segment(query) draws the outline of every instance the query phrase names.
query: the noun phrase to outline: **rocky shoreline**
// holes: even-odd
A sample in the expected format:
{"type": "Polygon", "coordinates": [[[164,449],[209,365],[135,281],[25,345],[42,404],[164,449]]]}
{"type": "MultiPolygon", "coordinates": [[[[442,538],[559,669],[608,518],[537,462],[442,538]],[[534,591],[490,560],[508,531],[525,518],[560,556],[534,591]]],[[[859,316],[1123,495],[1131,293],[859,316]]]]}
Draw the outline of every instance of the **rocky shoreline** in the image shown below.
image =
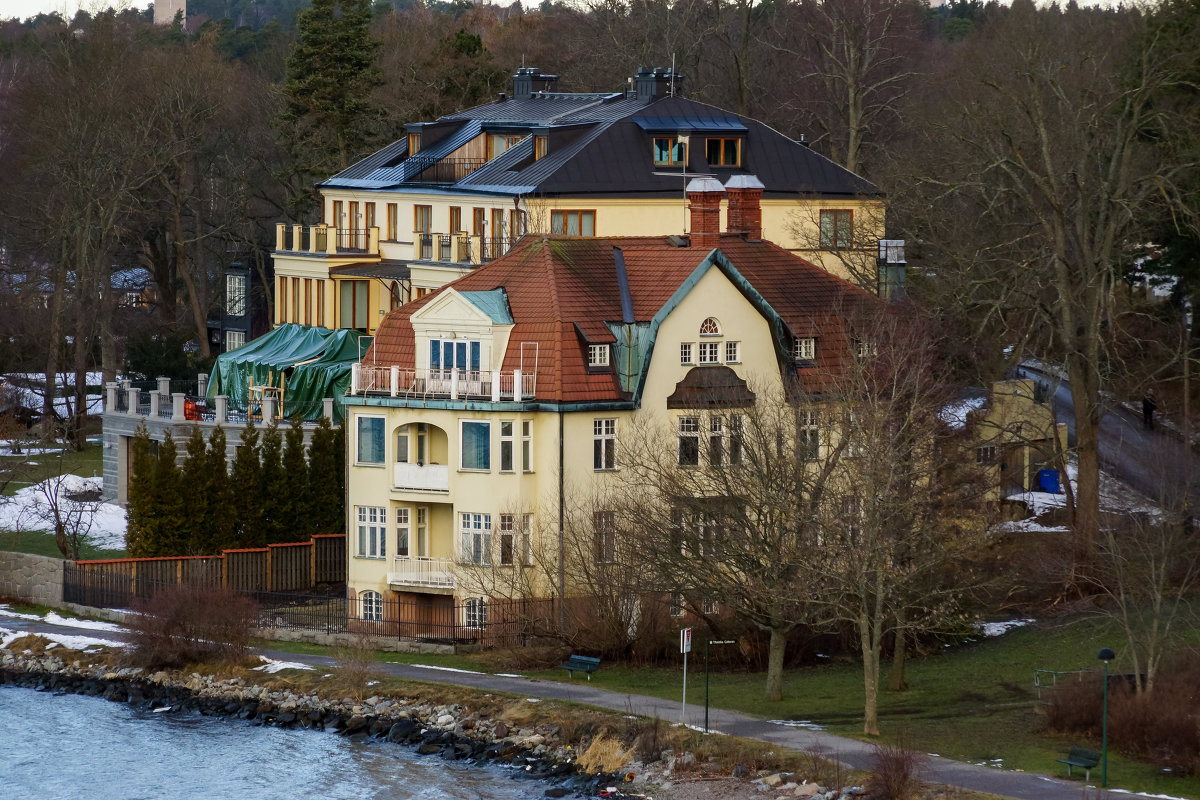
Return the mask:
{"type": "Polygon", "coordinates": [[[78,659],[69,663],[51,652],[18,652],[0,648],[0,683],[46,692],[79,694],[169,712],[231,717],[259,725],[329,731],[345,737],[369,737],[413,748],[417,754],[505,767],[513,775],[544,783],[544,797],[599,796],[618,798],[648,798],[651,791],[657,800],[727,800],[760,793],[765,797],[809,797],[821,800],[850,800],[865,796],[862,786],[828,789],[786,772],[733,768],[731,777],[716,764],[698,764],[694,754],[662,751],[661,760],[649,765],[634,761],[615,772],[589,773],[576,763],[579,753],[563,742],[557,724],[547,723],[512,727],[503,720],[493,720],[456,703],[449,704],[375,696],[357,702],[349,698],[329,699],[310,692],[260,686],[241,678],[86,663],[78,659]]]}
{"type": "Polygon", "coordinates": [[[0,683],[46,692],[81,694],[149,708],[237,718],[261,725],[331,731],[343,736],[365,736],[413,747],[418,754],[456,760],[503,765],[522,777],[552,783],[543,796],[560,797],[572,794],[595,795],[624,780],[624,775],[582,773],[576,766],[572,749],[555,745],[557,732],[552,724],[510,729],[506,722],[487,720],[456,705],[404,704],[392,698],[372,697],[357,703],[349,699],[331,700],[316,695],[253,685],[240,678],[222,679],[194,672],[189,675],[130,667],[69,663],[50,653],[38,655],[0,649],[0,683]]]}

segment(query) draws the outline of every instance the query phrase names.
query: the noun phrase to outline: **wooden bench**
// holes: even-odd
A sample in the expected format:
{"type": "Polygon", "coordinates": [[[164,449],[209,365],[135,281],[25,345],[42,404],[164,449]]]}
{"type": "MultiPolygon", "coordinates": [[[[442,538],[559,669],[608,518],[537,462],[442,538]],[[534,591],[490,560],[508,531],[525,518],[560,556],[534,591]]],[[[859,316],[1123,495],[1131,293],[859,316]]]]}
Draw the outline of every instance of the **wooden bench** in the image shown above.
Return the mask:
{"type": "Polygon", "coordinates": [[[559,666],[558,668],[567,670],[572,679],[574,671],[580,671],[585,673],[590,682],[590,674],[598,670],[600,662],[599,658],[590,657],[572,654],[566,663],[559,666]]]}
{"type": "Polygon", "coordinates": [[[1100,761],[1100,752],[1076,746],[1072,746],[1066,758],[1058,759],[1058,763],[1065,763],[1068,767],[1068,776],[1071,777],[1073,773],[1073,768],[1077,767],[1085,769],[1085,781],[1090,779],[1090,769],[1096,767],[1100,761]]]}

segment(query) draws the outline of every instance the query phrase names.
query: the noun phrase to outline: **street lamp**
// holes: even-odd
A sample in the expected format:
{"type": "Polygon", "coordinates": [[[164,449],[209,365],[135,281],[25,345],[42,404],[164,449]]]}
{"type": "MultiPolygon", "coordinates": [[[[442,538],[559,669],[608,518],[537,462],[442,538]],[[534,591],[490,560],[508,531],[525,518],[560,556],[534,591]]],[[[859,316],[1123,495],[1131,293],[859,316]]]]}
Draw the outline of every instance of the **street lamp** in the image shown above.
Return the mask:
{"type": "Polygon", "coordinates": [[[1109,662],[1115,658],[1115,652],[1107,647],[1100,650],[1097,657],[1104,663],[1104,677],[1102,719],[1102,770],[1101,785],[1105,789],[1107,785],[1107,705],[1108,671],[1109,662]]]}

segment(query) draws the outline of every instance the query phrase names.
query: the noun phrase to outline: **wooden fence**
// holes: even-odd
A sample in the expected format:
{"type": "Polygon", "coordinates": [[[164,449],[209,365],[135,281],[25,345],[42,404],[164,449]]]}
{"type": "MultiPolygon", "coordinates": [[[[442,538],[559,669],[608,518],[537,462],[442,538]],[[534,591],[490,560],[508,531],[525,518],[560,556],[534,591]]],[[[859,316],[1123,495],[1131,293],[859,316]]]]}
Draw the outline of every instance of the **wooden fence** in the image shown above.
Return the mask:
{"type": "Polygon", "coordinates": [[[346,583],[346,565],[345,534],[317,535],[308,542],[274,544],[267,547],[225,550],[219,555],[121,559],[82,561],[67,564],[64,587],[64,600],[92,606],[111,607],[127,605],[152,586],[185,585],[200,587],[222,587],[246,593],[273,592],[303,592],[325,583],[346,583]]]}

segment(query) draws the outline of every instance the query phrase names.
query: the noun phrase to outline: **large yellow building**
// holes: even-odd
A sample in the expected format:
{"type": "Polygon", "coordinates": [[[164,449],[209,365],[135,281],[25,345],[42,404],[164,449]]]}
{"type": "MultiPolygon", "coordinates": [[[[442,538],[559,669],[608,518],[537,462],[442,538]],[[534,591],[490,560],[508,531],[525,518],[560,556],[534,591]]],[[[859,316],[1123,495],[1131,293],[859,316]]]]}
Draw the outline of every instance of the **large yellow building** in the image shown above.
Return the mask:
{"type": "MultiPolygon", "coordinates": [[[[524,67],[515,75],[512,97],[408,127],[408,135],[320,184],[322,222],[313,226],[278,224],[275,251],[275,321],[375,332],[385,313],[503,254],[525,235],[546,234],[586,238],[690,233],[684,188],[694,176],[711,176],[722,182],[754,174],[762,181],[761,224],[763,236],[829,271],[886,295],[903,280],[902,256],[879,258],[884,219],[881,193],[873,185],[758,121],[682,97],[680,77],[667,70],[640,69],[627,90],[608,93],[556,92],[557,77],[524,67]]],[[[738,230],[724,202],[720,214],[724,230],[738,230]]]]}
{"type": "Polygon", "coordinates": [[[533,552],[552,551],[572,498],[592,493],[622,470],[622,440],[642,418],[670,420],[681,465],[736,457],[742,409],[754,404],[756,391],[783,397],[785,380],[817,381],[853,353],[853,335],[840,309],[870,301],[872,295],[761,238],[757,222],[761,192],[752,180],[697,179],[688,186],[692,221],[690,236],[623,237],[527,236],[507,254],[448,285],[387,314],[371,349],[356,367],[347,399],[349,592],[354,613],[368,620],[386,620],[404,600],[433,611],[463,608],[460,625],[483,626],[489,598],[466,579],[468,573],[516,574],[532,566],[533,552]],[[715,222],[723,202],[748,231],[721,234],[715,222]],[[695,397],[718,392],[720,406],[698,412],[695,397]]]}

